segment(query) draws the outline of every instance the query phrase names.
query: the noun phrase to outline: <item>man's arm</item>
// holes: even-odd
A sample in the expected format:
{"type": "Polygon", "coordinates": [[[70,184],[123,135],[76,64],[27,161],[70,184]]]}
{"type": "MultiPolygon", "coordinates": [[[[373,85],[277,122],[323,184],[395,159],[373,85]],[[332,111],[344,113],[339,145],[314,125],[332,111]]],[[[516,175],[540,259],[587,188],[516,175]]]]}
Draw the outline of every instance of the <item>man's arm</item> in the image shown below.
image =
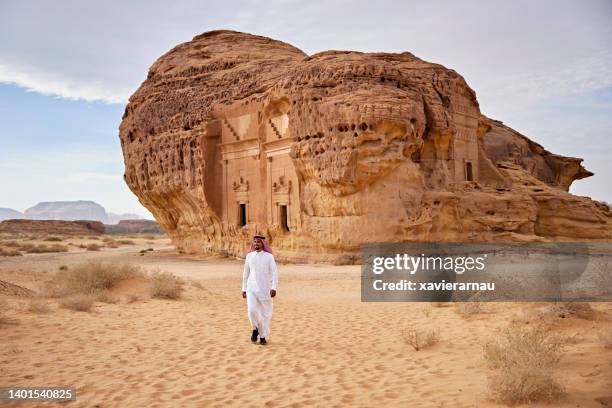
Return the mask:
{"type": "Polygon", "coordinates": [[[274,295],[270,295],[274,296],[277,289],[278,281],[278,277],[276,265],[275,261],[273,256],[271,256],[270,268],[272,277],[271,291],[274,291],[274,295]]]}
{"type": "Polygon", "coordinates": [[[250,274],[250,269],[248,261],[248,253],[245,258],[245,262],[243,272],[243,281],[242,288],[243,296],[244,298],[246,293],[247,287],[247,281],[250,274]]]}

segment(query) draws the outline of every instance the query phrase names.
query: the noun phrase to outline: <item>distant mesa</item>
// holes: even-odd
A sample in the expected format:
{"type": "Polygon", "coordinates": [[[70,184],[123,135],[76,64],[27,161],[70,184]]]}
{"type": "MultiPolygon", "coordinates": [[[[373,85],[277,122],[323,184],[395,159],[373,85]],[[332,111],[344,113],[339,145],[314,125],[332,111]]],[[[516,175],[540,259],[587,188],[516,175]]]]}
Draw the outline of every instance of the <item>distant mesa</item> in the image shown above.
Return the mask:
{"type": "Polygon", "coordinates": [[[158,224],[154,221],[141,219],[142,220],[123,220],[119,221],[116,225],[106,225],[105,233],[109,234],[164,234],[164,232],[158,224]]]}
{"type": "Polygon", "coordinates": [[[137,214],[127,213],[123,214],[107,213],[104,207],[94,201],[81,200],[77,201],[63,201],[41,202],[30,208],[23,213],[13,209],[7,208],[0,208],[0,221],[12,219],[51,220],[62,220],[66,221],[85,220],[98,221],[102,223],[114,225],[123,220],[139,220],[143,218],[137,214]]]}
{"type": "Polygon", "coordinates": [[[25,218],[33,220],[64,220],[68,221],[81,220],[92,220],[104,223],[108,223],[108,216],[103,206],[92,201],[55,201],[53,202],[41,202],[32,207],[24,211],[25,218]]]}
{"type": "Polygon", "coordinates": [[[120,223],[121,221],[126,220],[140,220],[143,218],[139,215],[130,213],[120,214],[111,213],[107,213],[107,219],[108,217],[106,224],[115,225],[120,223]]]}
{"type": "Polygon", "coordinates": [[[203,33],[165,53],[150,67],[147,78],[130,98],[123,115],[119,135],[124,157],[126,183],[171,237],[179,251],[243,255],[254,232],[263,233],[272,241],[276,256],[295,261],[354,262],[363,244],[389,242],[456,242],[590,240],[612,239],[612,214],[608,205],[568,193],[569,187],[576,180],[591,176],[581,159],[554,154],[509,127],[482,114],[476,94],[457,71],[419,58],[410,53],[367,53],[351,51],[329,51],[308,55],[288,43],[250,34],[221,30],[203,33]]]}
{"type": "Polygon", "coordinates": [[[21,219],[25,218],[25,215],[19,211],[13,209],[7,208],[0,208],[0,221],[11,219],[21,219]]]}

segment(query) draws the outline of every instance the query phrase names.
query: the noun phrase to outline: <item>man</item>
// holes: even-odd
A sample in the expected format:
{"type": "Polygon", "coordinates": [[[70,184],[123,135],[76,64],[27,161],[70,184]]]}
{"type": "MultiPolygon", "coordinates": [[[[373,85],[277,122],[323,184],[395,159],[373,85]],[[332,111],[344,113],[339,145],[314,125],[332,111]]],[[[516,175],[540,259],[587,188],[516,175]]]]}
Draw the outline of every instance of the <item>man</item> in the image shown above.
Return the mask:
{"type": "Polygon", "coordinates": [[[277,272],[274,257],[270,248],[264,236],[259,235],[255,235],[251,247],[251,251],[246,255],[243,274],[242,297],[247,299],[248,316],[253,330],[251,337],[251,342],[256,343],[259,335],[260,345],[266,345],[269,332],[269,326],[273,308],[272,298],[276,296],[277,282],[277,272]]]}

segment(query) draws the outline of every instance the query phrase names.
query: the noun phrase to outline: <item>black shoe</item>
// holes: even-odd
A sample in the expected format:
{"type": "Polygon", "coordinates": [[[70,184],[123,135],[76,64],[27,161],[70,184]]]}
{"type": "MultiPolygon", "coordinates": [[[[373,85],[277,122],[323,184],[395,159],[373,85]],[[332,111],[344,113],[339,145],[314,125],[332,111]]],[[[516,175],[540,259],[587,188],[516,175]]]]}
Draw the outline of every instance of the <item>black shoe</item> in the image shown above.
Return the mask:
{"type": "Polygon", "coordinates": [[[267,345],[267,341],[266,339],[262,337],[261,339],[260,337],[260,345],[267,345]]]}
{"type": "Polygon", "coordinates": [[[251,336],[251,340],[254,344],[255,343],[257,342],[257,338],[259,333],[258,334],[258,329],[254,329],[251,336]]]}

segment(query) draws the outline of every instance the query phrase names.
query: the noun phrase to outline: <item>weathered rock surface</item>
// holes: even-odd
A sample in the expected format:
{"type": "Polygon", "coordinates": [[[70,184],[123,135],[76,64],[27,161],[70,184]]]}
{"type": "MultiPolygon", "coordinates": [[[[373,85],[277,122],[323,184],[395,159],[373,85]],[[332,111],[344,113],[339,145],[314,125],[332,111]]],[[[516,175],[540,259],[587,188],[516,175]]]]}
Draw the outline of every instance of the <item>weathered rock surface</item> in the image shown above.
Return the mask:
{"type": "Polygon", "coordinates": [[[475,93],[457,72],[406,53],[397,54],[330,51],[308,56],[289,44],[262,37],[229,31],[207,32],[169,51],[153,64],[145,81],[130,99],[119,130],[125,163],[125,181],[182,251],[243,255],[254,231],[268,235],[279,257],[299,261],[351,262],[363,243],[413,241],[526,241],[612,238],[611,209],[588,198],[567,193],[572,181],[593,175],[581,166],[581,159],[558,156],[501,123],[482,116],[475,93]]]}

